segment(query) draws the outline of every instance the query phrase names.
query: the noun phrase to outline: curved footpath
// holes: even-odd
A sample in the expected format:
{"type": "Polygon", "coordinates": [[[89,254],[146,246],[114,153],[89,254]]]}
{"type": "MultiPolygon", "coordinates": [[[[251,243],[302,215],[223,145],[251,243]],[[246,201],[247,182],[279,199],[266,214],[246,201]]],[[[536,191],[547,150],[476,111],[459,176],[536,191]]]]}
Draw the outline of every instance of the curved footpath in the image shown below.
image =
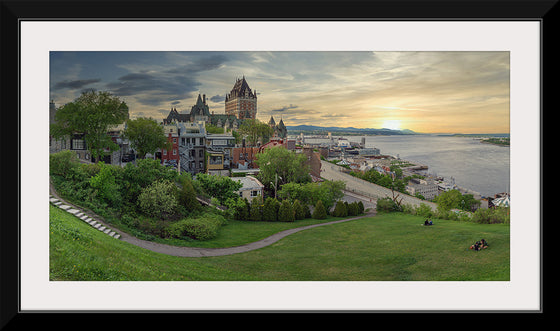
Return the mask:
{"type": "Polygon", "coordinates": [[[186,247],[167,245],[139,239],[126,233],[118,233],[101,220],[103,219],[90,211],[86,211],[69,203],[58,197],[55,191],[51,184],[51,195],[49,199],[50,203],[72,214],[80,219],[112,237],[152,251],[168,255],[183,257],[191,257],[220,256],[246,252],[264,247],[270,245],[287,236],[300,231],[316,227],[332,224],[345,222],[375,215],[375,212],[364,215],[346,219],[311,225],[296,228],[282,231],[261,240],[251,243],[239,246],[224,248],[208,248],[186,247]]]}

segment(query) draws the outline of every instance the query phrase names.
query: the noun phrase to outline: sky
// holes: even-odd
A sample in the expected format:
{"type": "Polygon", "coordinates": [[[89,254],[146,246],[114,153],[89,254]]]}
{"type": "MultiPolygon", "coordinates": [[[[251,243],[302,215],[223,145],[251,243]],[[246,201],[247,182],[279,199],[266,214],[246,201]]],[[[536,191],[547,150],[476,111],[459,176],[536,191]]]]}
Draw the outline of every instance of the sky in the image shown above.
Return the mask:
{"type": "Polygon", "coordinates": [[[257,118],[267,123],[272,115],[277,123],[282,119],[287,126],[308,125],[366,128],[407,129],[423,133],[509,133],[510,73],[509,52],[376,52],[318,51],[244,52],[238,51],[216,52],[128,52],[52,51],[50,55],[50,98],[58,107],[74,100],[85,90],[109,91],[128,104],[131,119],[149,116],[161,122],[173,107],[180,112],[189,113],[199,94],[205,94],[211,112],[222,115],[225,111],[225,95],[231,91],[236,80],[244,76],[252,90],[258,93],[257,118]]]}

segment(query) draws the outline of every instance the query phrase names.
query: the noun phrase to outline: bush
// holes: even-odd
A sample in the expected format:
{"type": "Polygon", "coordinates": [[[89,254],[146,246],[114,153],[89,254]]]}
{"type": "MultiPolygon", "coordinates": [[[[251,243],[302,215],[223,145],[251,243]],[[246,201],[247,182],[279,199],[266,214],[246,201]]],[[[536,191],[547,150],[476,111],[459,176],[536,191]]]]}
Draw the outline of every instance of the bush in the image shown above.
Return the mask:
{"type": "Polygon", "coordinates": [[[262,196],[258,195],[260,196],[255,197],[251,202],[249,219],[252,221],[262,221],[263,219],[263,205],[262,196]]]}
{"type": "Polygon", "coordinates": [[[173,182],[166,180],[160,180],[153,183],[149,186],[143,189],[141,193],[138,197],[138,205],[142,212],[149,216],[163,218],[170,216],[176,213],[178,208],[177,191],[178,190],[176,186],[173,182]]]}
{"type": "Polygon", "coordinates": [[[231,203],[231,208],[233,208],[233,218],[236,220],[249,220],[250,210],[250,205],[247,199],[245,198],[243,199],[237,199],[235,204],[231,203]]]}
{"type": "Polygon", "coordinates": [[[474,222],[484,224],[491,224],[502,223],[509,224],[510,220],[509,213],[509,208],[495,207],[497,208],[481,209],[477,209],[473,215],[471,219],[474,222]]]}
{"type": "Polygon", "coordinates": [[[99,162],[99,166],[100,170],[96,175],[90,178],[89,182],[92,188],[96,189],[97,194],[99,198],[108,203],[112,206],[120,206],[122,201],[121,200],[121,196],[119,192],[119,186],[116,181],[117,168],[111,165],[107,165],[103,162],[99,162]]]}
{"type": "Polygon", "coordinates": [[[218,215],[208,213],[199,218],[191,218],[180,220],[169,225],[167,231],[170,236],[175,238],[188,237],[198,240],[208,240],[216,237],[221,226],[226,222],[224,218],[218,215]]]}
{"type": "Polygon", "coordinates": [[[364,213],[365,212],[365,208],[363,203],[364,202],[360,201],[358,203],[358,214],[360,214],[360,215],[364,213]]]}
{"type": "Polygon", "coordinates": [[[271,197],[267,197],[264,204],[263,209],[263,215],[262,217],[264,221],[278,221],[278,211],[280,207],[280,205],[279,201],[271,197]]]}
{"type": "Polygon", "coordinates": [[[76,153],[69,150],[65,150],[67,151],[63,151],[49,155],[49,170],[51,174],[59,175],[65,177],[69,174],[70,169],[78,166],[79,162],[76,153]]]}
{"type": "Polygon", "coordinates": [[[388,212],[401,211],[401,208],[389,197],[385,197],[387,198],[378,199],[377,202],[376,210],[379,212],[388,212]]]}
{"type": "Polygon", "coordinates": [[[315,219],[326,219],[327,217],[326,209],[325,208],[322,201],[320,200],[318,200],[315,206],[312,216],[315,219]]]}
{"type": "Polygon", "coordinates": [[[416,207],[414,211],[416,215],[428,218],[432,218],[434,215],[434,213],[431,207],[423,203],[420,204],[420,205],[416,207]]]}
{"type": "Polygon", "coordinates": [[[294,210],[293,210],[292,206],[288,200],[283,200],[280,206],[278,213],[278,219],[279,221],[290,222],[294,222],[295,220],[294,210]]]}
{"type": "Polygon", "coordinates": [[[349,204],[348,205],[348,210],[347,215],[350,216],[355,216],[359,215],[359,207],[357,202],[355,201],[349,204]]]}
{"type": "Polygon", "coordinates": [[[179,192],[179,201],[181,206],[185,208],[189,212],[194,212],[198,211],[202,209],[202,207],[197,198],[195,190],[192,184],[192,180],[186,176],[181,179],[181,189],[179,192]]]}
{"type": "Polygon", "coordinates": [[[293,207],[295,215],[295,220],[301,220],[305,218],[306,216],[306,212],[305,208],[307,208],[307,206],[302,205],[302,203],[298,200],[296,199],[293,203],[292,207],[293,207]]]}
{"type": "Polygon", "coordinates": [[[348,216],[348,211],[345,203],[339,200],[339,201],[336,202],[335,208],[332,215],[336,217],[343,217],[348,216]]]}

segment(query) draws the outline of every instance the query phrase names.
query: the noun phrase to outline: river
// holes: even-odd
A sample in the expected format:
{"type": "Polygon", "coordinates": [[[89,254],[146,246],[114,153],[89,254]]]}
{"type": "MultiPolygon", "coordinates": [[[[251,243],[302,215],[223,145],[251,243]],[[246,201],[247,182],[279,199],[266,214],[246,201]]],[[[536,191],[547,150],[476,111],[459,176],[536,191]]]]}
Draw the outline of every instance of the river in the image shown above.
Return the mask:
{"type": "MultiPolygon", "coordinates": [[[[510,147],[499,146],[480,142],[480,140],[467,137],[461,137],[430,135],[395,135],[393,136],[366,136],[365,144],[367,148],[375,147],[380,149],[381,154],[398,156],[402,159],[419,162],[428,166],[428,173],[444,177],[447,182],[453,177],[456,185],[478,192],[483,196],[492,196],[497,193],[504,192],[509,192],[510,184],[510,147]]],[[[347,136],[348,141],[359,142],[363,136],[347,136]]]]}

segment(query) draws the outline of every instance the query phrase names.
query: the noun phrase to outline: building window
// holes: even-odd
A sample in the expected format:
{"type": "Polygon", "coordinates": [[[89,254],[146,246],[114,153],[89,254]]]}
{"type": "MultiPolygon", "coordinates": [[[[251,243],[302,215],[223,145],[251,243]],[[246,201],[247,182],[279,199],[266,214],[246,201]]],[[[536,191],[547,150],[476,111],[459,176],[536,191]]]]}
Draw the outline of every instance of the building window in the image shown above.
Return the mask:
{"type": "Polygon", "coordinates": [[[173,138],[173,142],[174,144],[177,143],[177,138],[173,138]]]}
{"type": "Polygon", "coordinates": [[[167,150],[164,149],[163,151],[163,155],[167,155],[167,150]]]}
{"type": "Polygon", "coordinates": [[[255,197],[258,196],[258,191],[254,190],[252,190],[251,193],[251,197],[255,197]]]}
{"type": "Polygon", "coordinates": [[[175,148],[173,151],[173,155],[177,155],[177,151],[175,148]]]}
{"type": "Polygon", "coordinates": [[[73,139],[71,142],[72,149],[75,150],[85,150],[85,144],[84,140],[78,139],[73,139]]]}
{"type": "Polygon", "coordinates": [[[200,149],[199,152],[199,157],[204,157],[204,150],[200,149]]]}

